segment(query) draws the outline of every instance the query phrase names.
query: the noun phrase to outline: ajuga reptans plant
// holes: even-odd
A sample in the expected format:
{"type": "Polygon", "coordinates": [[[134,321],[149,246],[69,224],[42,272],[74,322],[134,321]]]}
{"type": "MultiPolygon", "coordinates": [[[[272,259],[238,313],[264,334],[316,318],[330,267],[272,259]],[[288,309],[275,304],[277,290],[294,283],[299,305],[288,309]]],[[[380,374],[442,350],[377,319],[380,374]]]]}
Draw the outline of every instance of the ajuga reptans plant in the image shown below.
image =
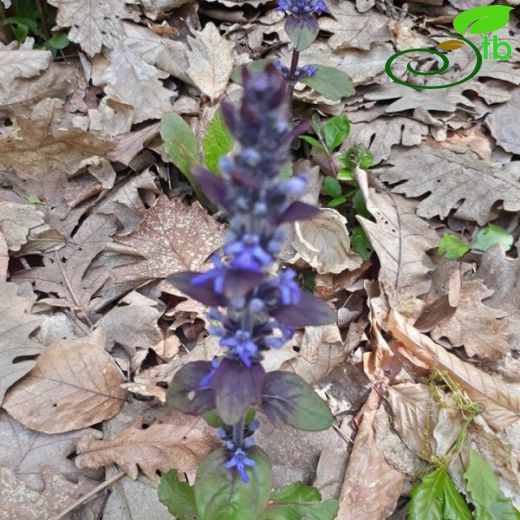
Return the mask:
{"type": "MultiPolygon", "coordinates": [[[[194,173],[206,196],[229,216],[229,229],[222,255],[212,258],[212,268],[203,273],[189,272],[175,274],[168,279],[186,294],[210,306],[211,333],[219,338],[223,354],[211,362],[201,361],[188,363],[177,372],[168,390],[168,403],[187,414],[204,415],[222,441],[222,448],[212,453],[199,467],[194,494],[196,517],[200,520],[266,518],[265,506],[273,507],[271,494],[272,476],[268,456],[255,445],[254,432],[260,426],[259,417],[277,424],[283,421],[294,427],[306,430],[322,430],[331,426],[333,418],[327,406],[298,375],[280,371],[266,373],[262,365],[263,352],[281,347],[292,337],[295,327],[326,324],[335,321],[335,311],[321,300],[301,290],[293,270],[281,268],[276,260],[286,236],[285,224],[314,216],[318,209],[296,200],[304,192],[306,181],[302,175],[281,179],[280,172],[289,159],[290,143],[299,132],[290,127],[286,81],[274,65],[268,65],[264,71],[253,76],[244,68],[242,82],[244,88],[240,106],[222,102],[222,113],[226,124],[236,143],[235,152],[220,160],[220,176],[198,167],[194,173]]],[[[322,519],[334,519],[336,507],[335,500],[319,504],[319,492],[317,505],[326,507],[322,519]]]]}

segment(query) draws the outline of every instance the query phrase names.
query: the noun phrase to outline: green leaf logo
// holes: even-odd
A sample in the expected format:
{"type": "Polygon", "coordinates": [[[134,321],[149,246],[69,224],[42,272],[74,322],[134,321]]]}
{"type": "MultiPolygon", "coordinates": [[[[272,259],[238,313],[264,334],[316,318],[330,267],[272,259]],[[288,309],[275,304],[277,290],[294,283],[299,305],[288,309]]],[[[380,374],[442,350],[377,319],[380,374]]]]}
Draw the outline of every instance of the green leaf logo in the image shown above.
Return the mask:
{"type": "Polygon", "coordinates": [[[469,29],[470,34],[480,34],[495,31],[505,26],[509,21],[509,13],[514,8],[503,5],[491,5],[478,7],[461,13],[454,19],[453,26],[458,33],[463,34],[469,29]]]}

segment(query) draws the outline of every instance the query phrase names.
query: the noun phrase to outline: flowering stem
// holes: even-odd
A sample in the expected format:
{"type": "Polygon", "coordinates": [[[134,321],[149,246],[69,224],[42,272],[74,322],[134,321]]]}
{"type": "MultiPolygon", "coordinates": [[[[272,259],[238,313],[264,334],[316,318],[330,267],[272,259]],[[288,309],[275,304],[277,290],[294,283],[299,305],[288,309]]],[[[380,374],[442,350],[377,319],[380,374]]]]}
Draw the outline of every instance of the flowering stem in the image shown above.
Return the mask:
{"type": "Polygon", "coordinates": [[[245,424],[245,414],[233,427],[233,441],[236,447],[241,447],[243,443],[244,430],[245,424]]]}
{"type": "Polygon", "coordinates": [[[289,82],[288,93],[289,103],[292,103],[293,94],[296,81],[295,76],[297,70],[300,53],[294,48],[293,51],[288,84],[289,82]]]}

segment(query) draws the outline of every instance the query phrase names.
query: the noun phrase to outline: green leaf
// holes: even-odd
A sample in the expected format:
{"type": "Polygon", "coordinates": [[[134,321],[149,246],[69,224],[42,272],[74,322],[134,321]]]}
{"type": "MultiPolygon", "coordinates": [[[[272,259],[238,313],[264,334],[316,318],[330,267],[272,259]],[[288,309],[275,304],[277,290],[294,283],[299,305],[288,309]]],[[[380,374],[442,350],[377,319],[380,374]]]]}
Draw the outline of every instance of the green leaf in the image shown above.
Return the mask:
{"type": "Polygon", "coordinates": [[[234,82],[241,85],[242,83],[242,71],[244,67],[252,74],[261,73],[269,63],[272,63],[272,60],[266,59],[260,59],[243,64],[238,66],[233,69],[230,79],[234,82]]]}
{"type": "Polygon", "coordinates": [[[347,171],[353,171],[358,165],[361,169],[368,170],[373,164],[373,155],[371,151],[362,144],[356,144],[350,148],[344,153],[337,158],[347,171]]]}
{"type": "Polygon", "coordinates": [[[171,112],[162,117],[161,124],[160,133],[164,143],[164,147],[173,164],[181,171],[190,183],[199,197],[202,197],[191,172],[192,166],[199,163],[198,143],[189,125],[176,113],[171,112]]]}
{"type": "Polygon", "coordinates": [[[61,50],[67,47],[70,42],[68,38],[66,33],[58,33],[53,36],[49,39],[45,41],[45,46],[52,50],[61,50]]]}
{"type": "Polygon", "coordinates": [[[30,196],[26,197],[27,202],[30,204],[39,205],[44,204],[43,202],[38,196],[34,195],[32,196],[30,196]]]}
{"type": "Polygon", "coordinates": [[[464,242],[457,236],[445,234],[439,243],[438,251],[441,256],[450,259],[457,259],[463,256],[471,250],[471,246],[464,242]]]}
{"type": "Polygon", "coordinates": [[[481,457],[476,450],[471,449],[469,455],[469,463],[468,468],[464,475],[467,483],[467,488],[473,501],[483,507],[487,507],[495,503],[498,495],[498,480],[490,464],[481,457]]]}
{"type": "Polygon", "coordinates": [[[289,160],[285,162],[285,163],[282,167],[281,171],[280,172],[280,178],[282,179],[286,179],[290,178],[293,174],[293,166],[292,161],[289,160]]]}
{"type": "Polygon", "coordinates": [[[311,136],[303,135],[299,136],[299,138],[303,140],[309,144],[313,147],[318,149],[324,152],[326,152],[326,150],[322,144],[318,140],[311,136]]]}
{"type": "Polygon", "coordinates": [[[285,30],[295,49],[299,52],[301,52],[310,46],[317,36],[319,31],[319,27],[317,19],[314,15],[310,14],[306,15],[290,15],[286,18],[285,25],[285,30]]]}
{"type": "Polygon", "coordinates": [[[334,198],[330,200],[327,204],[327,207],[332,208],[337,207],[341,205],[346,203],[348,199],[347,198],[346,196],[342,196],[340,197],[334,198]]]}
{"type": "Polygon", "coordinates": [[[356,226],[352,231],[350,236],[351,244],[351,249],[357,253],[364,261],[368,260],[371,256],[373,252],[373,249],[369,240],[365,232],[360,226],[356,226]]]}
{"type": "Polygon", "coordinates": [[[353,171],[345,168],[341,169],[340,169],[337,176],[338,180],[343,181],[350,181],[355,180],[355,176],[353,171]]]}
{"type": "Polygon", "coordinates": [[[219,168],[219,159],[224,155],[230,152],[233,146],[233,139],[224,122],[221,111],[218,110],[208,125],[202,144],[204,155],[204,161],[208,169],[218,174],[219,168]]]}
{"type": "Polygon", "coordinates": [[[234,471],[225,470],[224,465],[228,459],[228,453],[223,449],[219,449],[211,453],[199,466],[195,486],[195,498],[198,516],[199,520],[259,520],[262,516],[269,499],[272,486],[272,471],[270,462],[264,452],[257,447],[248,452],[248,457],[256,462],[255,466],[246,470],[250,480],[246,485],[234,471]]]}
{"type": "Polygon", "coordinates": [[[219,428],[224,427],[226,426],[216,411],[209,411],[211,412],[206,412],[203,416],[203,417],[207,424],[213,428],[219,428]]]}
{"type": "Polygon", "coordinates": [[[322,133],[326,148],[331,153],[342,144],[349,134],[351,125],[349,119],[343,115],[339,115],[332,118],[322,127],[322,133]]]}
{"type": "Polygon", "coordinates": [[[357,189],[353,196],[352,203],[356,214],[364,217],[368,219],[372,219],[372,215],[368,210],[366,206],[365,200],[361,191],[361,190],[357,189]]]}
{"type": "Polygon", "coordinates": [[[333,520],[336,516],[338,511],[339,505],[336,500],[328,500],[321,503],[321,496],[319,492],[316,488],[308,486],[300,482],[296,482],[278,490],[273,491],[271,498],[271,502],[268,507],[265,520],[333,520]]]}
{"type": "Polygon", "coordinates": [[[453,26],[457,32],[463,35],[470,28],[470,34],[481,34],[495,31],[505,26],[509,21],[510,12],[514,8],[509,6],[499,5],[493,5],[489,6],[481,6],[463,12],[456,16],[453,22],[453,26]]]}
{"type": "Polygon", "coordinates": [[[424,476],[420,484],[413,487],[411,491],[411,499],[408,505],[409,516],[411,520],[472,520],[471,514],[461,495],[457,490],[445,467],[441,466],[431,473],[424,476]]]}
{"type": "Polygon", "coordinates": [[[318,431],[327,429],[332,425],[333,416],[326,404],[302,378],[296,374],[279,371],[267,372],[262,393],[262,401],[261,408],[264,414],[275,424],[282,420],[297,429],[309,431],[318,431]]]}
{"type": "Polygon", "coordinates": [[[326,176],[323,181],[323,188],[325,192],[329,197],[334,198],[340,197],[342,194],[342,187],[336,178],[330,176],[326,176]]]}
{"type": "Polygon", "coordinates": [[[187,483],[180,481],[176,470],[172,470],[162,476],[158,492],[160,502],[166,506],[169,512],[179,520],[197,520],[196,512],[194,488],[187,483]]]}
{"type": "Polygon", "coordinates": [[[486,251],[494,245],[499,244],[504,248],[504,251],[508,251],[511,247],[513,243],[513,236],[508,232],[502,228],[493,224],[489,224],[478,232],[472,243],[472,248],[475,250],[486,251]]]}
{"type": "Polygon", "coordinates": [[[318,65],[314,65],[317,69],[315,75],[311,77],[301,79],[300,81],[319,93],[331,100],[337,101],[344,97],[349,97],[354,95],[355,91],[353,83],[350,77],[342,71],[335,68],[318,65]]]}

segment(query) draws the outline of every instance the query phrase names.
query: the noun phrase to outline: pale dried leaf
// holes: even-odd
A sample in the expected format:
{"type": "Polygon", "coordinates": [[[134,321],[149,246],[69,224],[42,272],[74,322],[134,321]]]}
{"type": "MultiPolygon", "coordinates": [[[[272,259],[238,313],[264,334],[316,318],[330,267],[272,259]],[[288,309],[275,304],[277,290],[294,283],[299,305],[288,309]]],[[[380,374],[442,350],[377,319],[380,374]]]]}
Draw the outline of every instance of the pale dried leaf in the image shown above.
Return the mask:
{"type": "Polygon", "coordinates": [[[150,480],[157,480],[157,471],[166,472],[173,468],[188,475],[190,481],[194,480],[198,464],[212,450],[220,443],[203,418],[185,415],[173,409],[169,409],[168,412],[147,428],[142,430],[142,418],[138,418],[133,425],[111,440],[98,440],[89,434],[78,442],[76,463],[79,468],[97,468],[116,463],[133,480],[137,479],[139,467],[150,480]]]}
{"type": "Polygon", "coordinates": [[[37,75],[48,67],[52,59],[52,52],[45,50],[39,50],[17,49],[0,49],[0,95],[3,90],[8,90],[13,82],[19,78],[31,78],[37,75]]]}
{"type": "Polygon", "coordinates": [[[8,246],[4,237],[0,232],[0,281],[3,282],[6,280],[7,276],[9,260],[8,250],[8,246]]]}
{"type": "Polygon", "coordinates": [[[23,480],[32,490],[41,491],[45,488],[42,476],[44,468],[49,468],[70,480],[77,478],[79,472],[69,456],[75,453],[77,440],[81,436],[86,434],[88,430],[83,430],[54,435],[50,436],[27,429],[4,412],[0,412],[0,467],[11,468],[19,479],[23,480]]]}
{"type": "Polygon", "coordinates": [[[511,424],[520,419],[520,391],[517,386],[507,384],[498,376],[489,374],[470,364],[463,361],[443,348],[428,337],[420,333],[401,316],[396,311],[392,311],[389,321],[389,329],[395,338],[405,346],[401,347],[398,343],[393,345],[399,355],[406,359],[410,356],[417,359],[420,364],[433,368],[444,370],[464,389],[470,398],[482,406],[481,412],[488,423],[498,430],[502,430],[511,424]]]}
{"type": "Polygon", "coordinates": [[[514,91],[512,99],[494,110],[486,119],[486,123],[490,130],[492,135],[500,146],[507,151],[516,154],[520,154],[520,132],[518,123],[520,116],[520,91],[517,87],[514,91]]]}
{"type": "Polygon", "coordinates": [[[380,519],[385,519],[393,512],[402,491],[405,475],[386,462],[384,455],[378,448],[375,442],[374,425],[376,414],[380,404],[378,393],[374,389],[359,414],[361,421],[347,467],[346,475],[339,498],[340,506],[338,516],[341,520],[380,519]]]}
{"type": "Polygon", "coordinates": [[[37,178],[49,171],[62,172],[70,175],[77,171],[82,161],[96,155],[103,156],[112,148],[112,144],[108,141],[78,128],[66,129],[60,126],[60,120],[63,102],[56,99],[44,99],[35,106],[30,117],[22,117],[16,118],[13,126],[7,128],[5,132],[0,135],[0,169],[8,170],[13,169],[21,176],[37,178]]]}
{"type": "Polygon", "coordinates": [[[26,204],[22,204],[11,202],[0,202],[0,231],[4,237],[10,250],[15,251],[19,251],[22,245],[26,243],[30,230],[44,223],[43,217],[43,213],[34,206],[26,204]]]}
{"type": "Polygon", "coordinates": [[[394,148],[390,160],[392,167],[383,170],[377,175],[383,180],[392,184],[399,183],[392,191],[404,194],[408,197],[418,197],[426,195],[417,205],[417,215],[427,218],[438,216],[445,219],[451,210],[457,208],[454,216],[466,220],[473,220],[482,225],[487,223],[491,209],[497,202],[501,202],[505,210],[513,212],[520,210],[520,167],[514,162],[504,165],[500,165],[471,158],[468,154],[460,155],[445,149],[422,146],[424,147],[405,150],[394,148]]]}
{"type": "Polygon", "coordinates": [[[40,344],[31,338],[31,334],[39,327],[42,319],[30,313],[37,296],[30,294],[19,285],[1,281],[0,286],[0,293],[2,297],[0,301],[0,404],[8,388],[25,375],[34,367],[36,362],[26,357],[39,355],[42,348],[40,344]],[[26,358],[22,361],[15,362],[16,358],[26,358]]]}
{"type": "Polygon", "coordinates": [[[346,225],[347,221],[339,212],[333,209],[321,209],[318,215],[310,220],[295,223],[295,232],[296,236],[291,244],[296,254],[291,262],[296,262],[300,257],[320,274],[333,273],[340,273],[347,269],[352,270],[357,268],[362,264],[362,259],[350,249],[350,239],[346,225]]]}
{"type": "Polygon", "coordinates": [[[0,502],[2,506],[0,510],[0,520],[53,520],[65,509],[96,486],[96,482],[82,482],[78,484],[74,484],[66,480],[62,475],[47,470],[43,475],[45,483],[45,490],[41,493],[33,490],[26,486],[23,481],[18,479],[12,469],[0,467],[0,502]]]}
{"type": "MultiPolygon", "coordinates": [[[[427,223],[415,215],[415,203],[390,193],[377,193],[372,188],[367,189],[365,182],[361,182],[363,193],[368,211],[374,216],[376,223],[362,217],[357,218],[365,231],[378,257],[381,264],[379,279],[390,302],[391,307],[405,305],[407,301],[427,292],[431,285],[429,274],[431,268],[427,266],[428,259],[426,252],[430,249],[435,247],[438,241],[437,234],[431,229],[427,223]]],[[[357,176],[361,179],[363,172],[359,171],[357,176]]]]}
{"type": "Polygon", "coordinates": [[[503,318],[508,314],[482,303],[485,299],[492,295],[494,291],[488,288],[481,282],[477,280],[462,282],[459,301],[454,314],[431,330],[431,335],[433,339],[447,338],[454,347],[464,346],[469,357],[476,356],[482,359],[496,360],[503,356],[510,348],[508,340],[509,336],[507,332],[508,321],[503,318]]]}
{"type": "Polygon", "coordinates": [[[127,392],[120,386],[124,379],[116,364],[106,352],[104,335],[98,331],[91,336],[52,344],[39,357],[33,370],[6,395],[4,406],[8,413],[28,428],[48,434],[68,432],[89,426],[110,418],[119,412],[127,392]]]}
{"type": "Polygon", "coordinates": [[[100,1],[96,0],[49,0],[49,3],[57,8],[56,22],[59,27],[71,27],[67,37],[72,41],[79,44],[84,51],[91,57],[100,52],[103,46],[112,47],[113,41],[121,36],[122,28],[122,19],[130,19],[139,20],[138,16],[125,1],[115,0],[100,1]]]}
{"type": "Polygon", "coordinates": [[[119,238],[118,242],[135,250],[136,254],[145,258],[133,264],[122,266],[114,270],[114,276],[118,281],[141,280],[163,278],[175,272],[190,270],[200,270],[205,264],[208,257],[223,244],[224,226],[216,222],[197,201],[190,207],[177,198],[169,200],[165,195],[161,195],[153,207],[146,212],[144,218],[138,228],[128,235],[119,238]]]}
{"type": "Polygon", "coordinates": [[[195,37],[189,37],[190,50],[186,52],[188,64],[187,73],[195,86],[212,100],[219,98],[224,92],[227,85],[234,66],[234,53],[233,55],[234,44],[222,37],[214,24],[210,22],[206,24],[203,30],[195,33],[195,37]]]}

